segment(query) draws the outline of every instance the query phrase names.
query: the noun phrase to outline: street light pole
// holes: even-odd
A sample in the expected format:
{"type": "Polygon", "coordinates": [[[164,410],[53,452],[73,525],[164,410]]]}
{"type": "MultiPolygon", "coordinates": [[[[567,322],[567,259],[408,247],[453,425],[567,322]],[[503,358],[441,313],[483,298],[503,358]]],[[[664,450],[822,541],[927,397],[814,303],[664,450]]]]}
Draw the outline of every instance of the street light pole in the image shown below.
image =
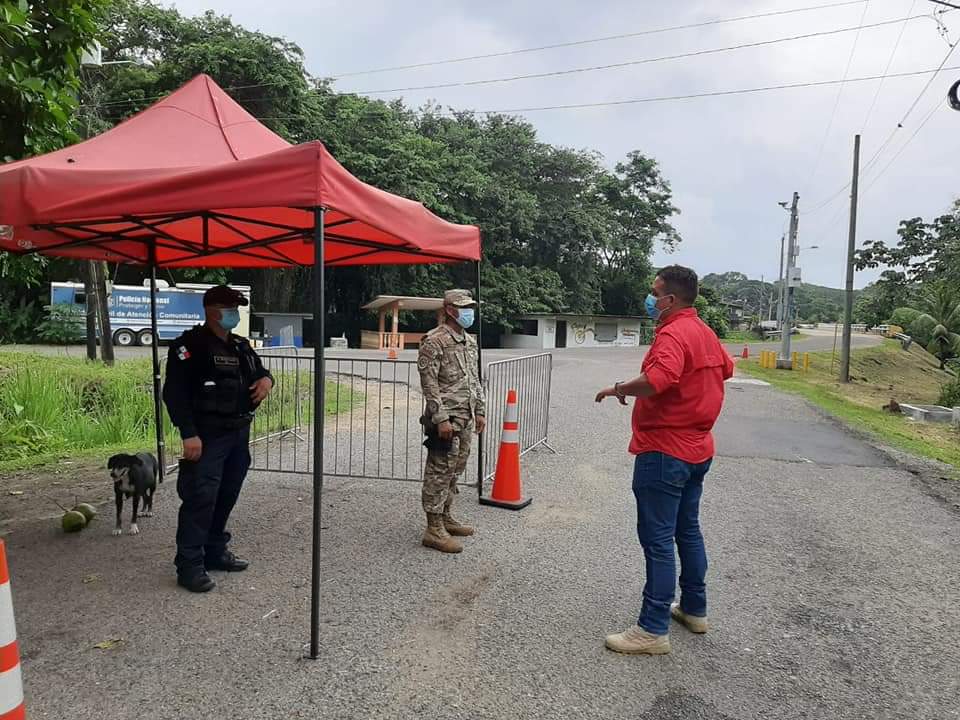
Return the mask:
{"type": "Polygon", "coordinates": [[[784,267],[784,251],[785,235],[781,235],[780,254],[779,279],[779,288],[778,317],[777,316],[778,323],[777,327],[781,332],[783,331],[784,305],[784,279],[783,275],[784,267]]]}
{"type": "Polygon", "coordinates": [[[797,253],[798,209],[798,203],[799,197],[798,193],[794,192],[790,211],[791,215],[788,245],[785,263],[786,267],[784,281],[784,301],[782,305],[782,315],[783,321],[781,325],[781,353],[777,363],[778,368],[792,369],[791,348],[791,341],[792,317],[791,306],[794,290],[792,281],[794,265],[797,253]]]}

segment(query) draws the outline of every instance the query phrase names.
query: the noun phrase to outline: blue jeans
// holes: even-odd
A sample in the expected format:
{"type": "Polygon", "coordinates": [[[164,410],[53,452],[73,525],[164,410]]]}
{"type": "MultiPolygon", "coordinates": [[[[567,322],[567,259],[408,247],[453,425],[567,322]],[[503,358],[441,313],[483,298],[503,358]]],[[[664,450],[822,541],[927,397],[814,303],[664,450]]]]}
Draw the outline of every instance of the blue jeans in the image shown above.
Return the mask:
{"type": "Polygon", "coordinates": [[[179,575],[191,576],[203,570],[205,557],[219,557],[225,552],[231,537],[225,526],[237,501],[251,460],[249,449],[249,425],[240,428],[211,435],[201,434],[202,450],[200,459],[194,463],[181,459],[177,482],[177,491],[182,502],[179,513],[176,537],[177,549],[175,564],[179,575]]]}
{"type": "Polygon", "coordinates": [[[661,635],[669,632],[670,606],[674,598],[676,579],[674,542],[677,547],[681,563],[680,583],[681,593],[680,608],[688,615],[705,617],[707,612],[705,576],[707,569],[707,557],[699,523],[699,508],[704,479],[712,460],[699,464],[690,464],[658,451],[636,455],[633,483],[633,490],[637,504],[637,523],[638,537],[645,555],[646,579],[638,625],[651,634],[661,635]]]}

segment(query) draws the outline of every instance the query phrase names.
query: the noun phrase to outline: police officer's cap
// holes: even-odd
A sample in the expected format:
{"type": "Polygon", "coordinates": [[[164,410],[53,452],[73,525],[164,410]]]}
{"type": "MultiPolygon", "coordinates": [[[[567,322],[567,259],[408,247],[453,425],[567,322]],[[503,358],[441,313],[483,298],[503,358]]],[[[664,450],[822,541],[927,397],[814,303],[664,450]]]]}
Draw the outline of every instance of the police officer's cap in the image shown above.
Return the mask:
{"type": "Polygon", "coordinates": [[[451,305],[457,307],[475,307],[477,303],[473,298],[469,290],[462,289],[447,290],[444,294],[444,304],[451,305]]]}
{"type": "Polygon", "coordinates": [[[225,285],[219,285],[209,289],[204,293],[203,300],[204,307],[211,306],[231,307],[238,306],[248,306],[248,299],[240,292],[225,285]]]}

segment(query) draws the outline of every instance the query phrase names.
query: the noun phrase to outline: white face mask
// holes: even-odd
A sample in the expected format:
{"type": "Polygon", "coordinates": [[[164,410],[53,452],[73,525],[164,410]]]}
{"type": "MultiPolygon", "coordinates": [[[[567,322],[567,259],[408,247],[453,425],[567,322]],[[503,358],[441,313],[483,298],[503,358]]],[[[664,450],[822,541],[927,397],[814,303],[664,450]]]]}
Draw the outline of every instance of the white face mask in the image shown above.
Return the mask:
{"type": "Polygon", "coordinates": [[[475,320],[475,312],[473,308],[460,308],[458,313],[457,322],[462,328],[467,329],[471,327],[475,320]]]}

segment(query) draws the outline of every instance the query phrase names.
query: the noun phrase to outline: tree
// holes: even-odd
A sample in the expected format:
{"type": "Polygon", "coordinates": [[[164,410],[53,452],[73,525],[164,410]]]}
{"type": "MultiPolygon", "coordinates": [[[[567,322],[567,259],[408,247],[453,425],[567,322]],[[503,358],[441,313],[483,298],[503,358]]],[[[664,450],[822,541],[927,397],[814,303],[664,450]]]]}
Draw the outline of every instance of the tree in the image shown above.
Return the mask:
{"type": "Polygon", "coordinates": [[[55,150],[78,139],[71,127],[71,117],[76,109],[81,55],[101,34],[97,21],[106,4],[106,0],[0,0],[0,128],[0,160],[7,161],[55,150]]]}
{"type": "Polygon", "coordinates": [[[939,282],[932,286],[922,295],[918,306],[920,313],[911,326],[930,338],[926,350],[940,359],[940,368],[944,368],[946,360],[960,354],[960,300],[946,282],[939,282]]]}
{"type": "Polygon", "coordinates": [[[725,338],[729,330],[729,326],[723,308],[712,303],[715,302],[714,296],[710,288],[702,288],[702,292],[696,299],[694,305],[701,320],[711,328],[719,338],[725,338]]]}
{"type": "Polygon", "coordinates": [[[485,268],[483,274],[484,294],[483,320],[485,328],[501,332],[515,328],[519,317],[523,315],[561,311],[565,308],[565,290],[558,274],[548,269],[508,265],[485,268]]]}
{"type": "MultiPolygon", "coordinates": [[[[650,257],[656,242],[672,248],[681,240],[670,222],[675,213],[670,187],[654,160],[635,150],[611,169],[596,152],[554,146],[539,139],[534,127],[521,117],[482,115],[428,106],[413,110],[399,101],[387,102],[333,92],[326,83],[306,73],[301,49],[288,41],[248,30],[210,12],[191,19],[149,0],[112,0],[105,19],[104,54],[108,60],[145,59],[152,66],[114,65],[111,72],[90,71],[78,124],[99,132],[140,111],[199,72],[208,73],[247,110],[291,143],[320,139],[348,170],[367,183],[418,201],[447,220],[480,226],[483,236],[485,296],[484,315],[488,328],[506,330],[519,314],[568,310],[572,312],[640,314],[651,274],[650,257]]],[[[326,271],[331,333],[352,333],[373,320],[359,309],[373,295],[385,293],[435,296],[450,286],[473,287],[475,268],[459,264],[429,267],[343,267],[326,271]]],[[[259,309],[297,311],[309,295],[311,267],[266,271],[231,271],[216,278],[250,283],[259,309]]],[[[172,280],[191,278],[186,270],[174,270],[172,280]]]]}
{"type": "Polygon", "coordinates": [[[888,246],[883,241],[866,241],[856,257],[856,265],[859,270],[884,266],[899,269],[899,272],[890,274],[881,282],[899,285],[945,281],[955,290],[960,288],[960,200],[956,200],[950,212],[926,223],[919,217],[902,221],[897,232],[900,239],[898,245],[888,246]]]}
{"type": "Polygon", "coordinates": [[[907,303],[909,295],[909,289],[902,274],[887,270],[882,273],[880,281],[869,285],[862,291],[856,302],[854,309],[854,322],[863,323],[869,326],[874,326],[889,323],[895,310],[907,303]]]}
{"type": "Polygon", "coordinates": [[[900,308],[895,314],[898,320],[908,323],[909,332],[933,355],[940,361],[940,368],[944,369],[947,359],[960,355],[960,299],[945,282],[932,284],[918,299],[914,308],[900,308]]]}

